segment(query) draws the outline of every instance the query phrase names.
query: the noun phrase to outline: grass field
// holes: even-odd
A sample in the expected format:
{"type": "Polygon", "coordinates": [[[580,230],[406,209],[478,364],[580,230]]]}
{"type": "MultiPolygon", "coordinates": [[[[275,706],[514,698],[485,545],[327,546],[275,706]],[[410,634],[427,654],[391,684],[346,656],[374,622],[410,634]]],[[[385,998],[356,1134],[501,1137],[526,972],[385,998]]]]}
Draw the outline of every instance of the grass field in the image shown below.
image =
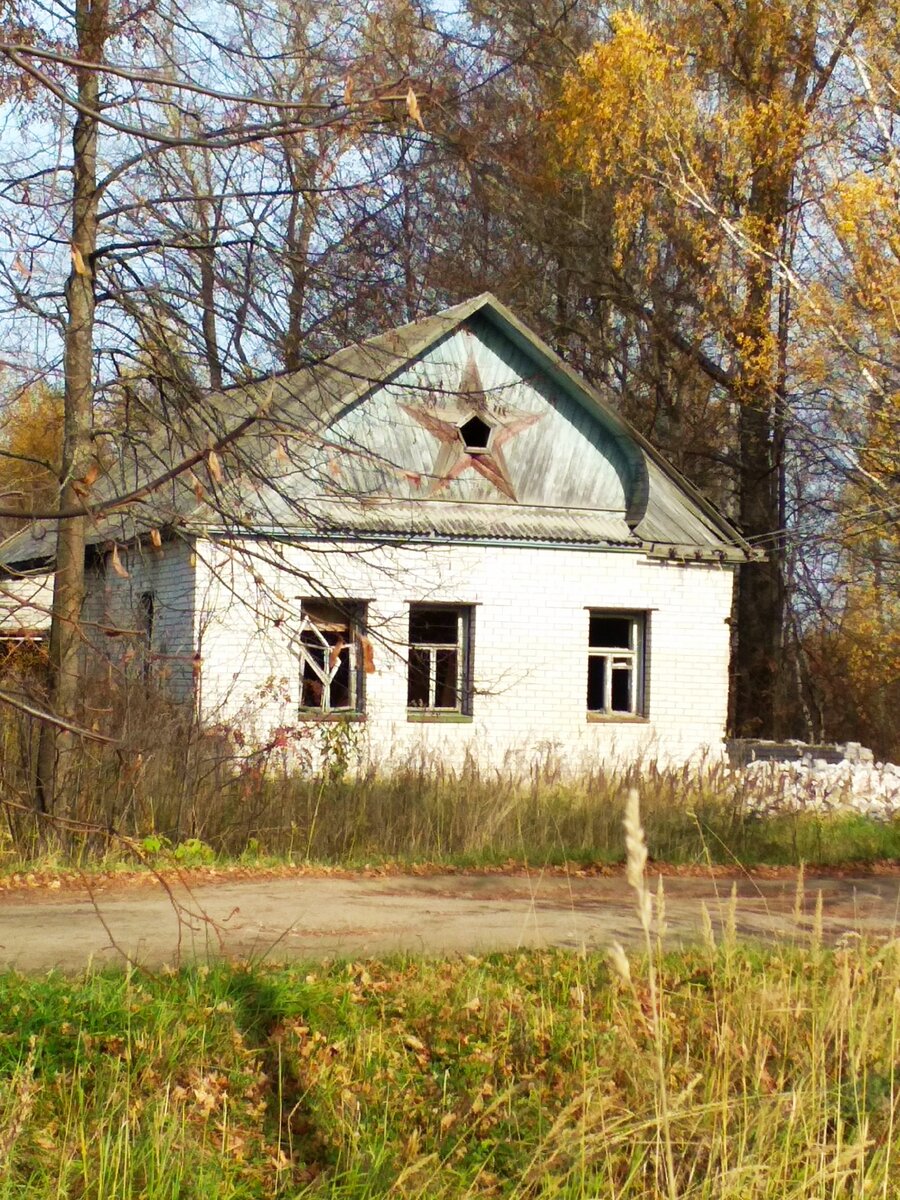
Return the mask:
{"type": "Polygon", "coordinates": [[[603,958],[544,953],[439,962],[353,963],[318,969],[220,966],[157,976],[99,975],[80,979],[3,977],[0,990],[0,1197],[180,1198],[429,1196],[778,1198],[896,1196],[900,1187],[896,1135],[899,957],[895,946],[824,952],[813,946],[760,953],[726,942],[656,961],[659,1021],[655,1030],[646,961],[631,960],[629,981],[603,958]],[[674,1178],[666,1173],[666,1142],[671,1146],[674,1178]]]}

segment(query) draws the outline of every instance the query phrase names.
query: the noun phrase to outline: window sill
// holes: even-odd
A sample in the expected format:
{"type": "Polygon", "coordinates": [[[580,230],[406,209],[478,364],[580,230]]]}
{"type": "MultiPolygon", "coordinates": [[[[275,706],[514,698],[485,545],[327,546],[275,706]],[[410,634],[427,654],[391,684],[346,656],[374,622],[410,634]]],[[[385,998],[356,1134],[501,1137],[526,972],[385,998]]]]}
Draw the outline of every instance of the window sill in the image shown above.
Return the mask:
{"type": "Polygon", "coordinates": [[[448,711],[444,712],[433,710],[414,711],[407,710],[407,721],[413,723],[443,723],[454,724],[471,723],[474,718],[470,715],[448,711]]]}
{"type": "Polygon", "coordinates": [[[298,721],[306,721],[314,723],[337,723],[341,722],[352,723],[358,723],[365,722],[366,718],[365,713],[346,711],[325,713],[312,710],[299,710],[298,715],[298,721]]]}
{"type": "Polygon", "coordinates": [[[650,724],[650,718],[641,714],[609,713],[587,712],[587,723],[610,724],[650,724]]]}

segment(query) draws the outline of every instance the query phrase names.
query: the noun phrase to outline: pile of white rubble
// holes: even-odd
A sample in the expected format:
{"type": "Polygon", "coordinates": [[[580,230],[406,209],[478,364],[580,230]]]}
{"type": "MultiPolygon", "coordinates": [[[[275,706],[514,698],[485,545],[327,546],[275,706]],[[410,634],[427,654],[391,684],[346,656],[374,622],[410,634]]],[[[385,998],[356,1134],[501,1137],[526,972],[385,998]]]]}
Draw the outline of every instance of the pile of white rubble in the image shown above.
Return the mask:
{"type": "Polygon", "coordinates": [[[774,815],[782,813],[814,812],[821,815],[854,812],[879,820],[900,819],[900,765],[875,761],[871,751],[852,742],[839,747],[842,756],[837,763],[814,757],[814,752],[806,753],[794,761],[756,760],[733,773],[740,778],[742,798],[748,809],[761,815],[774,815]]]}

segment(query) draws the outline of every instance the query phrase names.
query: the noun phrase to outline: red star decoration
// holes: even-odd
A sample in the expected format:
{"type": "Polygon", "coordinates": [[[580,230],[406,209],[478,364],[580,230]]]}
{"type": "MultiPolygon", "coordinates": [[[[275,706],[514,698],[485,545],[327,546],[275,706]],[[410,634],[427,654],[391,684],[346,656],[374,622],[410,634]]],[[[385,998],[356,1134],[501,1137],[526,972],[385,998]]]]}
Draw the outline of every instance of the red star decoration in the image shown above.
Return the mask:
{"type": "Polygon", "coordinates": [[[470,357],[463,371],[458,390],[458,399],[447,404],[441,411],[410,405],[399,406],[440,442],[432,473],[432,484],[428,494],[434,496],[469,469],[473,469],[512,501],[517,500],[502,447],[519,433],[542,419],[544,415],[510,409],[504,405],[500,412],[492,411],[486,399],[476,364],[470,357]],[[490,430],[485,449],[467,446],[461,429],[475,418],[490,430]]]}

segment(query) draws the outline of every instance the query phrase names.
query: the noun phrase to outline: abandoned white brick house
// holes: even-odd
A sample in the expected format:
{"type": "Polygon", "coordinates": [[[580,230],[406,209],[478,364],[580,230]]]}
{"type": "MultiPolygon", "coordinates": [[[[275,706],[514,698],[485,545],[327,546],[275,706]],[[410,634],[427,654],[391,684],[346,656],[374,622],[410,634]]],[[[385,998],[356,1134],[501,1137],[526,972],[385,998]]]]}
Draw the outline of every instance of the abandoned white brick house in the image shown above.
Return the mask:
{"type": "MultiPolygon", "coordinates": [[[[97,517],[91,529],[84,620],[93,653],[132,659],[211,723],[235,723],[258,737],[303,722],[352,720],[369,755],[385,764],[423,751],[457,764],[468,754],[491,763],[556,748],[573,763],[605,756],[653,755],[677,761],[721,745],[727,713],[730,614],[735,570],[752,553],[739,534],[590,388],[492,296],[485,294],[438,315],[340,351],[321,364],[211,397],[204,423],[188,416],[142,458],[123,457],[96,494],[116,495],[153,480],[141,503],[97,517]],[[191,457],[193,468],[159,484],[167,467],[191,457]]],[[[40,579],[52,561],[52,534],[38,526],[22,533],[5,550],[6,569],[40,579]]]]}

